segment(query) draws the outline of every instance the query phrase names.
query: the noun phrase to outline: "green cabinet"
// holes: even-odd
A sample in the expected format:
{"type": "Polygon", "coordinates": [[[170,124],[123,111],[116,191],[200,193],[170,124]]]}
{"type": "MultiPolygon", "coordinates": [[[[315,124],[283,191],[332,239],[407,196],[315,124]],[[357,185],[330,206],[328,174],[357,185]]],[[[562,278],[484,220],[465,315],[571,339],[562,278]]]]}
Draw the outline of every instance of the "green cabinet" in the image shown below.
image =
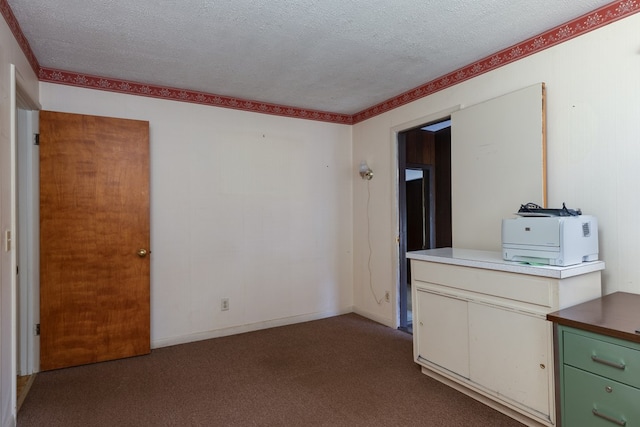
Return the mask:
{"type": "Polygon", "coordinates": [[[600,427],[625,426],[629,427],[640,426],[640,344],[633,342],[566,326],[558,326],[557,333],[562,427],[600,427]]]}

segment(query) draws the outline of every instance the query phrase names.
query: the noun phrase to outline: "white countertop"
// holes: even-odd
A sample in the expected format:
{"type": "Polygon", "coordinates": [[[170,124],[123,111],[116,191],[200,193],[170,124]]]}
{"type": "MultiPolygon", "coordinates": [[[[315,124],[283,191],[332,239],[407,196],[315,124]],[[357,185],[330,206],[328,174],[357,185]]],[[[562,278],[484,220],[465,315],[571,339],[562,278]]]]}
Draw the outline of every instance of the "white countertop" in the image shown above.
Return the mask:
{"type": "Polygon", "coordinates": [[[407,252],[407,258],[412,259],[447,264],[479,268],[539,276],[562,279],[602,270],[605,268],[605,263],[601,261],[584,262],[580,264],[562,267],[542,265],[532,265],[520,262],[503,260],[501,252],[486,251],[469,249],[447,248],[435,249],[407,252]]]}

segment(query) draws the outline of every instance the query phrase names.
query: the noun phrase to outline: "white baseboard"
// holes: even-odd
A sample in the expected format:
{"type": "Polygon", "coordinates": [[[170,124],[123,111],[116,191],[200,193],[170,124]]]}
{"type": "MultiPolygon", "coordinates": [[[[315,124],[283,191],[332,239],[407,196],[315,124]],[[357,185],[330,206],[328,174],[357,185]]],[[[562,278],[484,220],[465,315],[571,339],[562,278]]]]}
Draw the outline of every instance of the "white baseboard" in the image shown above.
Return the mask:
{"type": "Polygon", "coordinates": [[[341,309],[323,312],[313,313],[275,319],[254,323],[201,332],[197,333],[155,340],[152,341],[151,346],[152,349],[182,344],[237,334],[271,328],[321,319],[350,313],[354,311],[352,306],[341,309]]]}
{"type": "Polygon", "coordinates": [[[382,317],[376,314],[354,307],[353,310],[354,313],[367,318],[381,324],[391,328],[395,329],[399,326],[391,319],[382,317]]]}

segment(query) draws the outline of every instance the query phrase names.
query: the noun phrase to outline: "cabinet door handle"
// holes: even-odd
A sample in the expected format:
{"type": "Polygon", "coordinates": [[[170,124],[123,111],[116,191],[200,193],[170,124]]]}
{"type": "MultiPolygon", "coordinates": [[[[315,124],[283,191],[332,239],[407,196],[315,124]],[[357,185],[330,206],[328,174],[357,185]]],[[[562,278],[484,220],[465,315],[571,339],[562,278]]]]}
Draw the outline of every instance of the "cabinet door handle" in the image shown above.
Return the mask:
{"type": "Polygon", "coordinates": [[[593,415],[594,415],[601,418],[618,425],[621,426],[626,426],[626,420],[615,419],[615,418],[606,415],[599,412],[597,409],[593,408],[592,411],[593,415]]]}
{"type": "Polygon", "coordinates": [[[622,370],[626,369],[626,365],[623,363],[618,363],[609,361],[601,358],[595,355],[591,355],[591,359],[595,362],[602,364],[622,370]]]}

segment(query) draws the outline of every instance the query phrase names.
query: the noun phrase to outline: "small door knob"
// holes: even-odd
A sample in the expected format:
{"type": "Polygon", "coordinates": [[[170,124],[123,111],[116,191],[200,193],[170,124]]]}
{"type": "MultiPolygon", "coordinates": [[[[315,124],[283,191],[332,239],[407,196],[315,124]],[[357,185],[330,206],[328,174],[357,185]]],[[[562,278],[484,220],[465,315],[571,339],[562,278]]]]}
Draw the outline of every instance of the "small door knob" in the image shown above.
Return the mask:
{"type": "Polygon", "coordinates": [[[141,248],[137,250],[137,255],[142,258],[146,257],[147,253],[148,253],[146,249],[142,248],[141,248]]]}

